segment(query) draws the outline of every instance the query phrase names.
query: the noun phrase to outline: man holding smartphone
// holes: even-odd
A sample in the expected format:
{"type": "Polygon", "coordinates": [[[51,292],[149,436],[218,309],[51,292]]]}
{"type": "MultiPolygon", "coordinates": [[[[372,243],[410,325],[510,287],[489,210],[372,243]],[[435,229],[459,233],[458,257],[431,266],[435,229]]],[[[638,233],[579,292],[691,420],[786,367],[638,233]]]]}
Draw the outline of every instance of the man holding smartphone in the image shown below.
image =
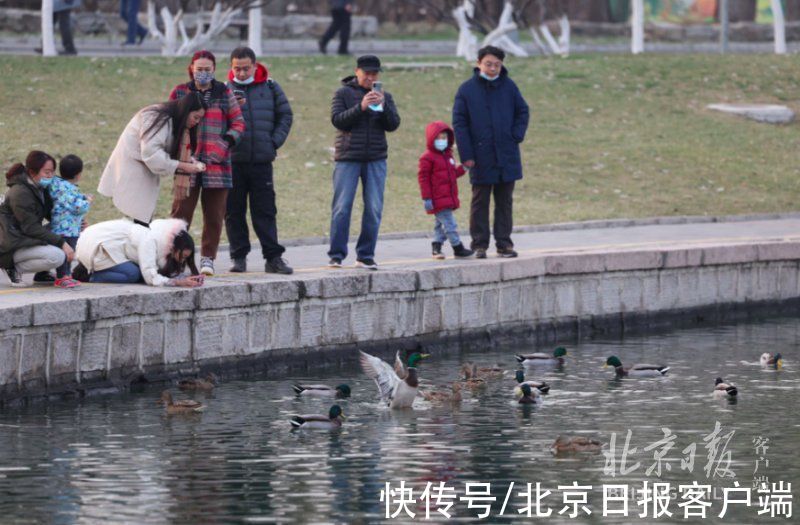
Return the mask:
{"type": "Polygon", "coordinates": [[[291,129],[293,116],[289,101],[278,83],[270,78],[266,67],[257,62],[254,51],[247,47],[237,47],[231,54],[231,69],[228,75],[228,85],[240,105],[246,125],[242,138],[232,152],[233,186],[228,195],[225,223],[230,246],[230,255],[233,263],[230,272],[247,272],[247,257],[251,249],[247,219],[247,206],[249,197],[251,220],[256,234],[259,239],[267,273],[292,274],[293,270],[282,257],[285,248],[278,242],[276,196],[274,188],[272,163],[276,157],[278,149],[285,143],[291,129]]]}
{"type": "Polygon", "coordinates": [[[333,196],[330,234],[329,267],[340,268],[347,255],[351,213],[359,181],[361,181],[364,205],[360,233],[356,248],[357,255],[356,266],[376,271],[375,251],[382,213],[384,189],[386,180],[388,147],[385,133],[397,130],[400,124],[400,117],[391,95],[385,91],[380,81],[381,63],[377,56],[367,55],[358,58],[354,75],[344,78],[332,101],[331,120],[337,131],[335,143],[335,167],[333,175],[333,196]]]}

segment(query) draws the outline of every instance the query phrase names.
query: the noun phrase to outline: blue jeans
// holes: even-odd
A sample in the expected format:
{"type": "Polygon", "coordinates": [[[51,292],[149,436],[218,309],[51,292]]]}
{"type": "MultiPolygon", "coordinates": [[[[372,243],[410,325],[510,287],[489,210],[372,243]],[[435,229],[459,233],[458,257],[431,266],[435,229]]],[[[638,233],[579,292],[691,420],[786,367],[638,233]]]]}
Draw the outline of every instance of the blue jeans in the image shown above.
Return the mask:
{"type": "Polygon", "coordinates": [[[435,213],[434,242],[443,244],[448,239],[453,247],[461,244],[460,238],[458,232],[458,228],[453,211],[449,209],[445,209],[435,213]]]}
{"type": "Polygon", "coordinates": [[[141,0],[121,0],[120,11],[120,17],[128,23],[126,43],[131,44],[135,44],[137,36],[141,38],[147,35],[148,31],[145,27],[141,26],[138,22],[138,14],[141,0]]]}
{"type": "Polygon", "coordinates": [[[142,281],[142,275],[138,265],[132,262],[128,261],[102,271],[97,271],[91,274],[90,282],[95,283],[106,283],[129,284],[138,283],[142,281]]]}
{"type": "Polygon", "coordinates": [[[347,257],[351,214],[359,179],[362,184],[362,192],[364,207],[361,224],[361,229],[356,248],[357,259],[370,259],[374,256],[382,215],[383,199],[387,170],[386,160],[368,162],[336,162],[333,177],[333,194],[329,257],[343,260],[347,257]]]}

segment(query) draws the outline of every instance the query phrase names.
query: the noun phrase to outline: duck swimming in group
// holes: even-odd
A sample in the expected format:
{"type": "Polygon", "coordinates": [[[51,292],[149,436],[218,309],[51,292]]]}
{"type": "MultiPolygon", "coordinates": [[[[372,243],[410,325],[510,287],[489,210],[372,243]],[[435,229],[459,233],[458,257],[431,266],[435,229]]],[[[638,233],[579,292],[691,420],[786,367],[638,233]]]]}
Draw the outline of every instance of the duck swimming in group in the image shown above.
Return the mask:
{"type": "Polygon", "coordinates": [[[350,387],[346,384],[341,384],[335,387],[333,387],[326,385],[306,385],[294,384],[292,387],[296,395],[301,396],[323,397],[346,398],[350,397],[351,393],[350,387]]]}
{"type": "Polygon", "coordinates": [[[556,347],[553,352],[552,355],[544,353],[534,353],[525,355],[519,354],[515,356],[518,362],[524,366],[559,366],[564,364],[567,351],[564,347],[556,347]]]}
{"type": "Polygon", "coordinates": [[[782,367],[783,359],[780,353],[773,354],[768,352],[766,352],[761,355],[760,359],[760,363],[762,367],[772,368],[779,371],[782,367]]]}
{"type": "Polygon", "coordinates": [[[378,388],[381,399],[389,408],[396,409],[412,408],[413,404],[418,392],[419,381],[417,367],[421,361],[430,355],[417,352],[412,353],[407,359],[407,369],[400,356],[400,351],[397,352],[394,367],[380,359],[360,350],[360,363],[363,371],[374,380],[378,388]]]}
{"type": "Polygon", "coordinates": [[[527,384],[533,388],[537,389],[541,394],[547,394],[550,389],[550,385],[543,381],[528,380],[526,381],[524,372],[521,370],[517,370],[515,376],[517,383],[515,387],[515,392],[519,387],[520,389],[522,384],[527,384]]]}
{"type": "Polygon", "coordinates": [[[335,430],[341,428],[344,420],[346,418],[340,406],[334,404],[330,409],[328,415],[296,415],[291,418],[290,423],[293,430],[298,429],[308,429],[335,430]]]}
{"type": "Polygon", "coordinates": [[[610,356],[603,367],[614,366],[617,377],[661,377],[667,374],[670,368],[671,367],[660,365],[640,364],[636,364],[628,368],[624,368],[620,359],[616,356],[610,356]]]}
{"type": "Polygon", "coordinates": [[[522,396],[518,396],[517,402],[520,404],[537,404],[541,403],[541,395],[537,389],[531,387],[530,385],[523,383],[517,390],[522,396]]]}
{"type": "Polygon", "coordinates": [[[721,377],[717,377],[715,381],[715,385],[714,392],[715,397],[723,397],[734,398],[738,395],[738,391],[737,387],[730,383],[725,383],[721,377]]]}
{"type": "Polygon", "coordinates": [[[211,392],[215,388],[218,383],[217,376],[213,373],[208,373],[205,378],[191,378],[183,379],[178,382],[178,386],[180,390],[201,391],[211,392]]]}
{"type": "Polygon", "coordinates": [[[420,391],[420,393],[426,401],[437,403],[443,403],[447,402],[458,403],[462,401],[462,384],[457,381],[452,384],[452,392],[442,391],[434,391],[430,392],[424,391],[420,391]]]}
{"type": "Polygon", "coordinates": [[[157,403],[165,405],[165,412],[170,415],[179,414],[187,414],[200,413],[206,408],[202,403],[192,400],[182,400],[174,401],[169,390],[164,390],[161,395],[161,397],[157,403]]]}
{"type": "Polygon", "coordinates": [[[464,377],[462,381],[463,386],[473,391],[480,389],[486,386],[486,381],[478,376],[477,365],[470,363],[465,363],[461,369],[464,377]]]}

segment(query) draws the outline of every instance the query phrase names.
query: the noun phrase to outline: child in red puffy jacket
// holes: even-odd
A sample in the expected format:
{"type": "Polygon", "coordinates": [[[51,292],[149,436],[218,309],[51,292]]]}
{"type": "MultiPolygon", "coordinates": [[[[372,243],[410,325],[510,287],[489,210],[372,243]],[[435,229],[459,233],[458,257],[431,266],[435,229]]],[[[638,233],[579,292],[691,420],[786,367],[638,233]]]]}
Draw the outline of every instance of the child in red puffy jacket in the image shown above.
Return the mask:
{"type": "Polygon", "coordinates": [[[449,240],[453,248],[455,257],[463,258],[472,256],[474,252],[464,247],[459,237],[454,212],[459,206],[457,178],[462,176],[467,172],[463,166],[457,165],[452,153],[454,142],[454,133],[451,127],[441,121],[435,121],[426,126],[426,138],[427,150],[419,159],[418,179],[425,210],[435,216],[434,237],[432,244],[432,254],[435,259],[443,259],[442,246],[445,240],[449,240]]]}

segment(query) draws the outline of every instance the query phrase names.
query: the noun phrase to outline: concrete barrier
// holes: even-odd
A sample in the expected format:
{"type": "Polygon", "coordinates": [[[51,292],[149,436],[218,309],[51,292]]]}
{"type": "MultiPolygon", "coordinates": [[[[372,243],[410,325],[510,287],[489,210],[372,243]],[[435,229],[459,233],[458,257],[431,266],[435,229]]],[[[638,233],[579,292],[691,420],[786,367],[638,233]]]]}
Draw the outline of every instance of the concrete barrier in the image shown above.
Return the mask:
{"type": "Polygon", "coordinates": [[[166,380],[208,368],[232,375],[242,375],[300,360],[331,361],[354,358],[354,348],[388,349],[413,344],[422,337],[428,342],[474,338],[480,334],[569,324],[579,330],[600,326],[599,319],[621,324],[638,317],[651,319],[709,308],[740,308],[759,303],[779,303],[800,298],[800,242],[778,241],[753,244],[728,244],[628,251],[589,251],[480,261],[450,262],[418,268],[372,272],[343,270],[280,278],[250,275],[215,279],[199,290],[158,289],[142,286],[87,286],[74,293],[32,292],[4,299],[0,307],[0,402],[5,404],[40,396],[82,395],[97,390],[129,388],[132,383],[166,380]]]}

